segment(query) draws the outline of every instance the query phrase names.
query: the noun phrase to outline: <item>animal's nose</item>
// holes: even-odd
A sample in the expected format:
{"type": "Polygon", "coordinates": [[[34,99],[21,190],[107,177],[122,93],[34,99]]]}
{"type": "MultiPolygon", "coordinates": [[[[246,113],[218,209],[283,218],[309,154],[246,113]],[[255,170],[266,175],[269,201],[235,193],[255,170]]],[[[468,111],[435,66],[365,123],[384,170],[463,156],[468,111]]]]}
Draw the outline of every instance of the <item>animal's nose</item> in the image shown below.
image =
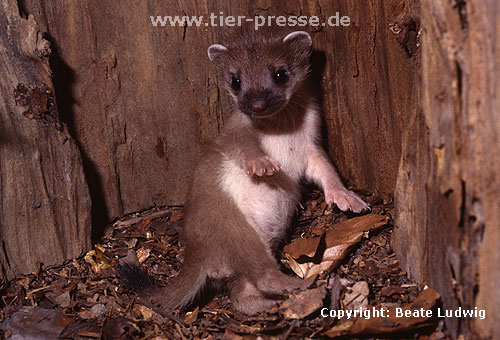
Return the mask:
{"type": "Polygon", "coordinates": [[[252,101],[250,106],[253,112],[259,113],[263,111],[267,108],[267,101],[263,98],[257,98],[252,101]]]}

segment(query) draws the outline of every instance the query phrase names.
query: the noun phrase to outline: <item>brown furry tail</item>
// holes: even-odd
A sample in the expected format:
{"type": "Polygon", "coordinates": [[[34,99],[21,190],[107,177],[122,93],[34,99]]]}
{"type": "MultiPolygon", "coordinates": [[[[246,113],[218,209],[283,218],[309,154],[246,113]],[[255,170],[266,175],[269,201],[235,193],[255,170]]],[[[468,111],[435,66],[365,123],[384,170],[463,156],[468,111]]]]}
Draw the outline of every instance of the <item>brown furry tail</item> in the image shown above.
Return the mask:
{"type": "Polygon", "coordinates": [[[134,289],[139,295],[138,301],[146,306],[151,308],[161,315],[168,316],[170,311],[177,308],[184,308],[192,302],[206,282],[207,276],[200,263],[190,261],[186,258],[183,267],[178,275],[173,279],[169,283],[166,287],[159,287],[157,282],[136,262],[129,259],[122,261],[118,269],[118,274],[123,282],[134,289]]]}

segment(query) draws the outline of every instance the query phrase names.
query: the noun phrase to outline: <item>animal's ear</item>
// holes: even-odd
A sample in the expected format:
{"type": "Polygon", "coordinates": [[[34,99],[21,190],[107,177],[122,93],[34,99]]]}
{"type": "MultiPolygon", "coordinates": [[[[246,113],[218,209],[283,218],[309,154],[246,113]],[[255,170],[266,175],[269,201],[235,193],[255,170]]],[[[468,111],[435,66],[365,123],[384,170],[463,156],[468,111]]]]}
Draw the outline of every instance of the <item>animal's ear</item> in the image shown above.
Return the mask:
{"type": "Polygon", "coordinates": [[[296,56],[303,57],[305,59],[309,58],[312,48],[312,41],[311,37],[308,32],[302,31],[296,31],[291,33],[290,33],[284,37],[283,42],[291,47],[294,51],[296,56]]]}
{"type": "Polygon", "coordinates": [[[229,51],[225,46],[218,44],[213,44],[208,48],[207,53],[208,51],[208,56],[211,62],[218,66],[222,65],[227,58],[229,51]]]}

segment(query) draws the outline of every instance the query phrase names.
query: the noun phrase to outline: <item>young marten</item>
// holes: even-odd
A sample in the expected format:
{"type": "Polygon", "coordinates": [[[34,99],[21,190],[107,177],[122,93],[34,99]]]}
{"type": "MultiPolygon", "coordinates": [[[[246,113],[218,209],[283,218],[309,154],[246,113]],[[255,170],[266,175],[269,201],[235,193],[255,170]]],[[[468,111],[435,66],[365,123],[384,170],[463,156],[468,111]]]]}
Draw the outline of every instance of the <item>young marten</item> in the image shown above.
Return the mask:
{"type": "MultiPolygon", "coordinates": [[[[141,294],[140,301],[160,312],[184,307],[192,301],[208,280],[223,280],[227,282],[234,309],[247,314],[253,314],[264,310],[277,302],[276,298],[296,288],[305,288],[310,282],[282,274],[273,255],[273,248],[285,233],[300,197],[300,182],[304,179],[316,183],[323,189],[327,205],[336,204],[339,209],[359,213],[369,209],[368,205],[354,193],[346,189],[319,143],[320,125],[320,112],[309,82],[309,62],[312,46],[311,36],[302,30],[286,34],[271,30],[263,32],[243,30],[224,45],[215,44],[208,48],[209,59],[223,71],[226,88],[234,100],[235,108],[220,134],[204,151],[195,171],[186,203],[183,229],[185,240],[184,262],[179,274],[165,287],[160,288],[153,286],[141,294]]],[[[125,266],[123,271],[129,282],[134,280],[134,266],[125,266]]],[[[134,283],[139,286],[148,280],[134,283]]]]}

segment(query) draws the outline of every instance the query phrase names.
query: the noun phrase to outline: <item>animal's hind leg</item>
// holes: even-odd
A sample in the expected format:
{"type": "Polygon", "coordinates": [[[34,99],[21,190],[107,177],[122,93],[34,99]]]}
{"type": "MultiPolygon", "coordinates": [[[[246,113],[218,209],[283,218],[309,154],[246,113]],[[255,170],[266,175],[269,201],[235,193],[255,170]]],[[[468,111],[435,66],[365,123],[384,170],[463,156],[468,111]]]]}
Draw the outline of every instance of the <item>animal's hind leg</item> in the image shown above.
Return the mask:
{"type": "Polygon", "coordinates": [[[265,294],[285,294],[290,292],[296,289],[305,289],[309,287],[312,282],[308,280],[303,280],[297,277],[289,276],[283,273],[275,267],[271,269],[267,269],[264,274],[258,278],[257,284],[257,288],[265,294]]]}
{"type": "Polygon", "coordinates": [[[239,278],[234,284],[231,291],[231,300],[235,309],[240,312],[244,313],[248,315],[252,315],[265,310],[270,307],[274,305],[280,301],[267,298],[248,280],[243,278],[239,278]]]}

